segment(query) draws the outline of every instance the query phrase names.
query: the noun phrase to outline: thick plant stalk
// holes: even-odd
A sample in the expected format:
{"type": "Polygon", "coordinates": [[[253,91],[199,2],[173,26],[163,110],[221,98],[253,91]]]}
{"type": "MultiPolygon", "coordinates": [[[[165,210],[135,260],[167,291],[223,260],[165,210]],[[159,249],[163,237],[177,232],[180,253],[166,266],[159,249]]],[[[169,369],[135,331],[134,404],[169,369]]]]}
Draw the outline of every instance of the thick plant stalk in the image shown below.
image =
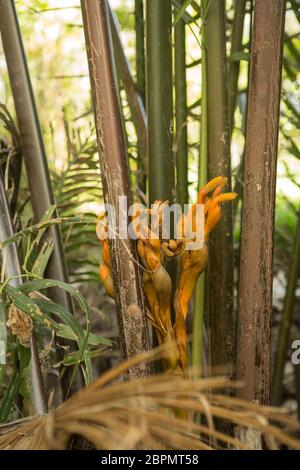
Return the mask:
{"type": "MultiPolygon", "coordinates": [[[[146,77],[145,54],[145,39],[144,16],[144,0],[135,0],[135,34],[136,42],[135,46],[136,52],[136,85],[137,91],[142,100],[143,105],[145,106],[146,100],[146,77]]],[[[143,193],[146,194],[146,187],[147,179],[146,177],[148,166],[144,164],[144,159],[147,158],[147,150],[145,154],[138,138],[137,172],[138,170],[138,184],[143,193]]]]}
{"type": "Polygon", "coordinates": [[[245,16],[246,4],[247,0],[236,0],[234,5],[234,16],[232,30],[231,43],[231,47],[230,51],[231,59],[229,63],[228,84],[228,101],[230,130],[231,134],[234,126],[234,115],[236,107],[237,96],[238,86],[238,81],[240,66],[240,59],[234,58],[234,54],[240,53],[242,50],[242,43],[244,27],[244,20],[245,16]]]}
{"type": "MultiPolygon", "coordinates": [[[[202,0],[201,4],[202,26],[202,41],[201,74],[202,72],[201,83],[201,110],[200,133],[200,147],[199,162],[198,189],[203,188],[207,180],[207,165],[208,143],[208,132],[207,109],[207,42],[206,25],[204,16],[207,8],[207,0],[202,0]]],[[[204,314],[205,300],[205,272],[203,272],[197,282],[195,293],[194,313],[193,322],[192,362],[194,373],[196,377],[201,375],[203,340],[204,314]]]]}
{"type": "MultiPolygon", "coordinates": [[[[33,414],[37,414],[42,415],[47,413],[47,406],[45,390],[37,347],[33,334],[30,339],[31,353],[30,382],[31,402],[33,414]]],[[[13,287],[18,288],[22,283],[21,272],[16,245],[13,243],[3,249],[1,254],[6,276],[9,280],[9,284],[13,287]]],[[[4,240],[13,235],[13,230],[8,203],[5,192],[4,183],[2,173],[0,173],[0,203],[1,207],[0,220],[0,235],[1,241],[4,240]]]]}
{"type": "Polygon", "coordinates": [[[275,361],[272,382],[272,403],[277,406],[281,403],[284,368],[286,360],[286,356],[292,323],[293,319],[295,296],[300,270],[300,216],[298,220],[294,243],[291,254],[290,266],[287,283],[287,287],[282,315],[279,328],[278,341],[275,350],[275,361]]]}
{"type": "Polygon", "coordinates": [[[144,0],[135,0],[135,24],[136,46],[136,76],[137,88],[138,92],[141,97],[145,106],[146,98],[146,82],[145,53],[145,39],[144,16],[144,0]]]}
{"type": "MultiPolygon", "coordinates": [[[[172,51],[172,9],[171,0],[146,0],[146,104],[148,123],[148,193],[149,207],[157,200],[168,201],[172,204],[175,200],[175,172],[173,148],[173,96],[172,51]]],[[[169,263],[167,270],[172,282],[171,299],[174,299],[177,266],[175,260],[169,263]]],[[[172,301],[170,301],[171,307],[171,319],[175,318],[172,301]]],[[[154,334],[154,345],[156,345],[156,338],[154,334]]]]}
{"type": "Polygon", "coordinates": [[[263,0],[256,0],[254,6],[254,27],[251,54],[251,60],[245,169],[244,186],[244,197],[240,265],[238,338],[237,339],[237,378],[244,381],[245,387],[238,393],[242,397],[268,404],[270,400],[271,340],[272,290],[273,242],[276,170],[278,138],[278,129],[281,83],[283,41],[284,36],[285,0],[278,0],[270,2],[263,0]]]}
{"type": "MultiPolygon", "coordinates": [[[[225,26],[225,2],[221,0],[207,2],[206,30],[207,34],[207,78],[208,112],[208,180],[220,174],[228,178],[228,191],[231,191],[231,168],[229,142],[228,107],[226,49],[225,26]]],[[[217,367],[223,373],[232,374],[233,362],[232,352],[233,344],[233,248],[232,221],[232,205],[226,205],[223,212],[223,222],[217,228],[210,238],[209,250],[208,287],[209,296],[208,301],[208,316],[210,331],[210,363],[213,368],[217,367]]]]}
{"type": "Polygon", "coordinates": [[[146,81],[148,126],[149,184],[149,200],[150,204],[157,200],[165,200],[174,201],[174,158],[172,149],[173,143],[173,116],[172,83],[172,39],[171,16],[171,0],[146,0],[146,70],[147,74],[146,81]]]}
{"type": "MultiPolygon", "coordinates": [[[[128,208],[131,203],[129,179],[126,154],[114,66],[114,57],[112,51],[108,3],[104,0],[81,0],[83,20],[93,98],[102,182],[105,202],[111,204],[118,214],[119,206],[119,196],[127,197],[128,208]]],[[[124,358],[133,356],[149,348],[148,334],[139,273],[135,243],[128,237],[122,240],[117,237],[111,241],[110,245],[111,249],[116,302],[120,333],[120,338],[122,353],[124,358]]],[[[131,370],[131,376],[141,377],[150,374],[150,368],[142,363],[131,370]]]]}
{"type": "Polygon", "coordinates": [[[177,201],[183,208],[183,205],[188,203],[188,156],[187,133],[187,115],[186,66],[186,52],[185,29],[185,23],[183,19],[180,19],[175,26],[175,90],[176,104],[175,108],[176,128],[175,153],[176,169],[176,183],[177,201]]]}
{"type": "Polygon", "coordinates": [[[129,64],[125,55],[118,29],[118,22],[116,17],[112,12],[110,8],[110,11],[112,38],[116,63],[116,70],[125,90],[132,118],[136,131],[138,143],[138,185],[144,194],[146,191],[146,179],[148,162],[147,164],[147,121],[144,103],[142,97],[139,93],[133,80],[129,64]]]}
{"type": "MultiPolygon", "coordinates": [[[[47,210],[54,202],[46,156],[33,93],[16,12],[13,0],[0,0],[0,27],[2,40],[16,112],[22,148],[29,184],[31,198],[35,220],[39,221],[47,210]]],[[[52,239],[54,244],[54,249],[47,267],[47,277],[67,282],[67,275],[59,226],[49,228],[48,237],[52,239]]],[[[53,287],[50,293],[53,300],[70,310],[70,301],[65,291],[53,287]]]]}

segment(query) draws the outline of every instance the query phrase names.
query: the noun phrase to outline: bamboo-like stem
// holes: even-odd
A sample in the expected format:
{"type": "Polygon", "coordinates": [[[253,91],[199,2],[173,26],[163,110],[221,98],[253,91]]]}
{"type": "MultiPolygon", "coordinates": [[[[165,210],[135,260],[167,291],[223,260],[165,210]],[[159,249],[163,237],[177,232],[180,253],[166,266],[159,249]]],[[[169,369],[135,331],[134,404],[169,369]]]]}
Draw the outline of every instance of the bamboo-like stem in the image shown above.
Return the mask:
{"type": "Polygon", "coordinates": [[[148,125],[149,187],[149,202],[152,203],[156,200],[169,200],[171,204],[175,198],[174,189],[174,158],[172,149],[173,143],[173,116],[172,83],[172,39],[171,16],[171,0],[146,0],[146,83],[148,125]]]}
{"type": "MultiPolygon", "coordinates": [[[[221,372],[232,375],[233,363],[232,350],[234,341],[233,336],[233,245],[232,222],[232,206],[228,204],[222,208],[222,221],[211,235],[209,245],[208,288],[209,295],[208,302],[208,318],[210,330],[210,361],[212,368],[218,366],[221,372]]],[[[228,178],[228,190],[231,191],[231,168],[229,140],[228,104],[227,81],[226,46],[225,27],[225,2],[221,0],[209,1],[207,7],[206,25],[207,31],[207,84],[208,106],[208,179],[221,175],[228,178]]]]}
{"type": "MultiPolygon", "coordinates": [[[[31,348],[30,386],[31,398],[31,402],[33,413],[42,415],[47,413],[47,406],[45,390],[39,357],[34,336],[32,335],[30,340],[31,348]]],[[[4,264],[4,268],[6,276],[10,285],[16,288],[22,284],[21,270],[16,246],[14,242],[2,250],[2,259],[4,264]]],[[[1,208],[0,219],[0,237],[1,241],[4,240],[13,235],[13,230],[8,202],[6,196],[2,174],[0,171],[0,204],[1,208]]]]}
{"type": "Polygon", "coordinates": [[[138,185],[140,190],[144,193],[146,193],[146,179],[148,162],[147,164],[147,119],[143,100],[137,89],[132,77],[130,66],[125,55],[118,29],[119,29],[118,20],[109,8],[110,12],[112,36],[115,57],[117,74],[120,79],[125,90],[131,114],[132,120],[136,130],[138,145],[138,185]]]}
{"type": "MultiPolygon", "coordinates": [[[[127,209],[131,204],[131,198],[127,160],[115,72],[115,67],[110,26],[108,5],[106,0],[83,0],[81,2],[89,68],[93,98],[98,146],[99,152],[104,200],[113,206],[118,215],[120,208],[120,197],[127,197],[127,209]]],[[[120,333],[121,349],[124,358],[131,357],[149,348],[148,332],[142,294],[135,242],[127,235],[125,239],[116,238],[110,240],[116,302],[120,333]]],[[[131,375],[138,377],[149,375],[150,369],[145,363],[131,369],[131,375]]]]}
{"type": "MultiPolygon", "coordinates": [[[[206,49],[207,45],[205,17],[204,17],[207,6],[207,0],[202,0],[201,4],[202,26],[202,49],[201,68],[202,76],[201,85],[202,89],[201,94],[201,111],[200,134],[200,144],[198,186],[198,190],[205,185],[207,181],[207,165],[208,143],[208,131],[207,108],[207,53],[206,49]]],[[[194,371],[196,377],[201,375],[202,359],[203,337],[204,305],[205,307],[205,272],[200,277],[197,283],[195,293],[193,328],[192,359],[192,363],[194,371]]]]}
{"type": "Polygon", "coordinates": [[[145,65],[145,39],[144,16],[144,0],[135,0],[135,24],[136,46],[136,76],[137,88],[138,92],[141,97],[145,106],[146,98],[146,79],[145,72],[146,74],[145,65]]]}
{"type": "MultiPolygon", "coordinates": [[[[172,9],[171,0],[146,0],[146,105],[148,121],[148,193],[149,205],[153,204],[156,200],[167,201],[171,204],[175,201],[175,172],[173,148],[173,96],[172,51],[172,9]]],[[[176,279],[176,261],[170,261],[167,270],[172,280],[171,300],[174,296],[176,279]]],[[[174,313],[171,306],[171,315],[174,319],[174,313]]],[[[156,345],[156,335],[154,335],[154,345],[156,345]]]]}
{"type": "Polygon", "coordinates": [[[183,206],[188,203],[188,155],[187,132],[187,109],[186,70],[186,48],[185,27],[185,23],[183,19],[180,19],[175,26],[175,95],[176,99],[175,114],[176,129],[175,150],[176,172],[176,201],[183,206]]]}
{"type": "Polygon", "coordinates": [[[291,253],[289,272],[287,282],[287,286],[283,310],[279,328],[278,339],[275,351],[275,360],[272,381],[272,401],[275,406],[279,406],[281,401],[284,367],[286,360],[286,356],[293,318],[294,309],[295,293],[300,271],[300,217],[299,215],[294,242],[291,253]]]}
{"type": "MultiPolygon", "coordinates": [[[[54,202],[45,150],[40,127],[30,78],[16,12],[13,0],[0,0],[0,27],[3,47],[5,55],[16,112],[22,148],[29,184],[31,198],[35,220],[40,220],[46,211],[54,202]]],[[[49,229],[48,237],[52,239],[54,244],[54,249],[47,267],[47,273],[48,277],[68,282],[60,231],[58,226],[49,229]]],[[[52,299],[70,310],[71,308],[70,300],[66,292],[60,289],[53,288],[50,293],[52,299]]]]}
{"type": "MultiPolygon", "coordinates": [[[[146,100],[146,91],[145,48],[145,39],[144,16],[144,0],[135,0],[135,18],[136,60],[136,85],[137,91],[142,100],[143,106],[145,106],[146,100]]],[[[138,170],[138,185],[142,192],[146,195],[146,186],[147,180],[146,176],[147,172],[147,165],[144,163],[147,158],[147,150],[145,153],[140,144],[140,139],[138,139],[137,172],[138,170]]]]}
{"type": "Polygon", "coordinates": [[[237,345],[237,378],[245,383],[245,387],[238,392],[241,397],[267,404],[270,402],[271,340],[273,241],[278,130],[284,29],[285,10],[286,0],[271,2],[256,0],[254,4],[254,26],[251,53],[250,77],[244,187],[244,198],[240,263],[239,297],[238,302],[239,311],[237,345]],[[266,87],[266,77],[268,77],[268,86],[266,87]]]}
{"type": "MultiPolygon", "coordinates": [[[[231,44],[230,54],[232,58],[233,55],[242,51],[242,45],[244,26],[244,20],[245,16],[246,4],[247,0],[236,0],[234,6],[234,16],[232,29],[231,44]]],[[[236,107],[237,96],[238,86],[238,81],[240,66],[240,60],[231,59],[229,63],[228,84],[228,99],[229,117],[230,133],[231,135],[234,125],[234,115],[236,107]]]]}

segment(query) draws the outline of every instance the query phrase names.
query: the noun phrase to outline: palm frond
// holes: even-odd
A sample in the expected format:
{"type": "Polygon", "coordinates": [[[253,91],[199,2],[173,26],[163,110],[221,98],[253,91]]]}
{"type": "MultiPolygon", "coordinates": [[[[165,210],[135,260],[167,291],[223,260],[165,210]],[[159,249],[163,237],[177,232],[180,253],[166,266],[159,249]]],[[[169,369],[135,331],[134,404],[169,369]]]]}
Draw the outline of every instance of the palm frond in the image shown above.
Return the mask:
{"type": "MultiPolygon", "coordinates": [[[[255,435],[259,441],[263,438],[270,448],[275,449],[282,445],[295,449],[300,449],[300,441],[294,437],[292,433],[300,430],[300,423],[293,421],[280,409],[264,407],[244,400],[229,397],[221,392],[229,387],[235,388],[241,385],[234,383],[229,383],[228,379],[220,377],[192,381],[187,377],[165,374],[121,382],[117,380],[129,369],[142,362],[152,360],[154,356],[152,352],[147,352],[125,362],[105,373],[85,389],[77,393],[47,416],[31,418],[0,427],[0,449],[62,449],[69,448],[72,436],[76,435],[81,437],[98,449],[190,449],[197,450],[220,449],[251,449],[254,444],[249,438],[245,440],[244,436],[255,435]],[[235,437],[217,431],[214,425],[215,418],[234,424],[235,437]],[[200,414],[201,418],[200,424],[192,422],[191,418],[194,413],[200,414]],[[190,419],[179,418],[179,409],[189,413],[190,419]]],[[[161,353],[155,356],[160,357],[161,353]]]]}

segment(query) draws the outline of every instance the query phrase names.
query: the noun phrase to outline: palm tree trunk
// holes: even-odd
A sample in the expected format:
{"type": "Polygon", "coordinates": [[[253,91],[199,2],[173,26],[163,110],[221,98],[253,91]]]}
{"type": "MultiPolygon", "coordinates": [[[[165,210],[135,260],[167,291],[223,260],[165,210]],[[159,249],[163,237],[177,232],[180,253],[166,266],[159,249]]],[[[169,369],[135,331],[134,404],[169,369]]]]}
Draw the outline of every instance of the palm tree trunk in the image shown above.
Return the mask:
{"type": "MultiPolygon", "coordinates": [[[[25,164],[29,183],[31,198],[35,220],[39,221],[47,210],[54,202],[45,150],[40,127],[31,83],[15,7],[13,0],[0,0],[0,27],[3,45],[16,112],[25,164]]],[[[54,249],[47,267],[47,277],[67,282],[67,274],[59,226],[53,226],[48,233],[48,237],[53,240],[54,249]]],[[[57,288],[52,288],[50,293],[53,300],[66,308],[71,309],[70,299],[65,291],[57,288]]]]}
{"type": "Polygon", "coordinates": [[[149,178],[149,200],[151,204],[156,200],[169,200],[171,204],[175,200],[174,187],[174,158],[172,149],[173,143],[173,115],[172,82],[172,29],[171,0],[146,0],[146,74],[148,130],[148,142],[149,168],[148,172],[149,178]]]}
{"type": "MultiPolygon", "coordinates": [[[[202,32],[202,46],[201,69],[202,74],[201,81],[201,85],[202,89],[201,94],[201,110],[200,133],[199,175],[198,176],[198,189],[202,188],[207,183],[207,165],[208,143],[207,99],[207,42],[206,23],[204,18],[207,7],[207,0],[201,0],[202,32]]],[[[203,345],[204,323],[205,297],[206,276],[203,272],[197,282],[195,293],[194,313],[193,322],[192,362],[196,377],[201,375],[203,345]]]]}
{"type": "MultiPolygon", "coordinates": [[[[81,0],[83,20],[93,98],[98,146],[100,161],[104,201],[112,205],[118,214],[120,207],[120,197],[127,197],[127,209],[131,204],[131,198],[128,169],[124,138],[116,80],[114,58],[112,51],[112,40],[111,36],[108,5],[106,0],[81,0]]],[[[128,236],[124,239],[117,238],[110,240],[117,311],[119,323],[121,347],[124,358],[131,357],[149,348],[148,332],[142,294],[137,255],[135,243],[128,236]]],[[[141,377],[150,374],[150,368],[144,364],[131,369],[131,376],[141,377]]]]}
{"type": "Polygon", "coordinates": [[[242,52],[242,43],[244,27],[244,22],[246,7],[247,0],[236,0],[234,8],[234,15],[231,39],[231,49],[230,51],[231,59],[229,63],[228,84],[228,96],[230,133],[231,135],[234,125],[234,115],[236,107],[238,84],[239,73],[240,67],[240,59],[234,58],[234,54],[242,52]]]}
{"type": "Polygon", "coordinates": [[[270,2],[263,0],[256,0],[254,6],[254,27],[251,54],[251,62],[247,130],[244,188],[244,199],[240,263],[239,310],[237,349],[237,378],[244,381],[245,387],[238,393],[241,397],[266,404],[270,403],[271,337],[273,247],[276,169],[278,138],[278,129],[280,98],[285,9],[286,0],[278,0],[270,2]]]}
{"type": "Polygon", "coordinates": [[[129,64],[126,58],[118,30],[118,24],[117,19],[110,9],[112,37],[116,64],[116,68],[118,76],[121,81],[127,96],[128,104],[130,109],[132,121],[136,129],[138,150],[138,178],[137,176],[139,190],[140,189],[144,195],[146,191],[147,159],[147,121],[144,103],[142,97],[137,89],[136,85],[133,80],[129,64]]]}
{"type": "MultiPolygon", "coordinates": [[[[47,404],[44,384],[42,374],[40,361],[34,335],[32,334],[30,342],[31,350],[30,383],[30,396],[33,414],[37,414],[42,415],[47,413],[47,404]]],[[[17,250],[15,243],[13,243],[2,250],[4,252],[1,253],[5,271],[6,278],[12,287],[17,288],[22,284],[21,271],[17,250]]],[[[6,196],[2,174],[0,171],[0,237],[2,241],[13,235],[13,230],[8,202],[6,196]]]]}
{"type": "Polygon", "coordinates": [[[183,208],[183,205],[188,203],[188,155],[187,132],[187,115],[186,68],[186,52],[185,29],[185,23],[183,19],[180,19],[175,26],[175,84],[176,110],[175,114],[176,120],[175,160],[176,162],[176,190],[177,196],[176,200],[183,208]]]}
{"type": "MultiPolygon", "coordinates": [[[[233,321],[233,246],[232,223],[232,208],[229,204],[221,210],[223,214],[222,221],[211,236],[209,246],[208,287],[209,296],[208,301],[208,318],[210,329],[210,361],[212,368],[218,366],[218,371],[232,375],[233,321]]],[[[207,38],[207,83],[208,105],[208,179],[221,175],[228,177],[228,191],[231,187],[231,167],[229,143],[228,103],[227,84],[226,43],[225,30],[225,0],[217,0],[208,3],[206,20],[207,38]]]]}
{"type": "Polygon", "coordinates": [[[145,106],[146,98],[146,83],[145,56],[145,39],[144,16],[144,0],[135,0],[135,23],[136,45],[136,68],[137,88],[138,92],[141,97],[145,106]]]}

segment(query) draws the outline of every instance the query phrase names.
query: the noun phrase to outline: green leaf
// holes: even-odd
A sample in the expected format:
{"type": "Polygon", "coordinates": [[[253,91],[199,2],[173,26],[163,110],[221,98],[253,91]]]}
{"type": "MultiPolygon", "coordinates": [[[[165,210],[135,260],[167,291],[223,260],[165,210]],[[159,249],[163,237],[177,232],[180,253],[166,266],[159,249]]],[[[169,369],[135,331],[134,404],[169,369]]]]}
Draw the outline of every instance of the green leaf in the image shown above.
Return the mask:
{"type": "Polygon", "coordinates": [[[6,392],[1,404],[0,409],[0,421],[1,423],[5,423],[8,419],[11,408],[18,393],[23,379],[19,372],[15,372],[12,377],[9,384],[6,392]]]}
{"type": "Polygon", "coordinates": [[[0,250],[11,244],[17,241],[27,235],[38,232],[45,229],[47,227],[53,225],[58,225],[63,224],[67,225],[80,224],[84,225],[91,224],[95,225],[96,221],[96,217],[92,218],[78,217],[58,217],[58,218],[38,223],[38,224],[25,228],[4,240],[0,242],[0,250]]]}
{"type": "Polygon", "coordinates": [[[6,319],[5,312],[4,303],[2,298],[0,298],[0,365],[2,365],[6,364],[6,358],[7,340],[7,336],[6,319]]]}
{"type": "Polygon", "coordinates": [[[182,18],[185,22],[189,23],[193,21],[193,20],[192,16],[187,13],[186,10],[190,4],[191,4],[192,0],[185,0],[181,6],[180,7],[181,2],[176,1],[173,0],[174,7],[177,9],[180,8],[175,16],[174,23],[175,26],[182,18]]]}
{"type": "Polygon", "coordinates": [[[238,51],[240,52],[235,52],[228,57],[228,60],[232,62],[238,62],[243,60],[245,61],[249,61],[250,59],[250,54],[243,51],[238,51]]]}
{"type": "Polygon", "coordinates": [[[24,374],[28,367],[30,362],[31,354],[30,348],[26,348],[20,345],[18,346],[19,366],[19,370],[14,373],[8,385],[8,387],[1,403],[0,410],[0,422],[4,423],[8,420],[10,412],[16,397],[20,390],[24,379],[24,374]]]}
{"type": "Polygon", "coordinates": [[[186,11],[187,6],[191,3],[192,0],[185,0],[183,4],[181,0],[172,0],[173,5],[177,13],[174,20],[174,26],[181,18],[187,24],[192,23],[194,20],[192,16],[187,12],[186,11]],[[188,3],[189,4],[184,8],[184,3],[188,3]]]}
{"type": "MultiPolygon", "coordinates": [[[[92,381],[92,367],[90,353],[88,347],[88,343],[90,323],[90,309],[85,299],[79,292],[71,286],[61,281],[44,279],[29,281],[20,286],[17,290],[9,285],[5,285],[4,289],[7,294],[13,301],[17,308],[31,316],[34,320],[47,327],[52,327],[56,332],[62,326],[52,318],[54,314],[59,320],[70,328],[74,336],[79,348],[80,357],[84,359],[85,365],[84,376],[87,384],[92,381]],[[38,298],[32,299],[27,295],[32,292],[50,288],[52,287],[59,287],[70,293],[71,296],[76,300],[86,317],[86,329],[84,330],[76,318],[63,307],[49,300],[38,298]]],[[[76,371],[74,370],[74,377],[76,371]]]]}
{"type": "MultiPolygon", "coordinates": [[[[74,365],[80,361],[80,356],[78,352],[74,352],[65,356],[63,360],[63,365],[68,366],[74,365]]],[[[100,356],[105,352],[107,351],[107,347],[103,347],[91,351],[91,357],[94,358],[100,356]]]]}
{"type": "Polygon", "coordinates": [[[34,262],[32,269],[31,268],[31,273],[34,274],[39,277],[42,277],[48,264],[51,255],[53,251],[54,246],[52,241],[45,241],[42,246],[34,262]]]}
{"type": "MultiPolygon", "coordinates": [[[[112,343],[110,340],[103,337],[90,332],[88,339],[88,344],[91,346],[97,346],[102,345],[112,347],[112,343]]],[[[59,327],[56,332],[57,336],[67,339],[72,340],[76,340],[76,338],[74,334],[72,329],[67,325],[59,325],[59,327]]]]}

